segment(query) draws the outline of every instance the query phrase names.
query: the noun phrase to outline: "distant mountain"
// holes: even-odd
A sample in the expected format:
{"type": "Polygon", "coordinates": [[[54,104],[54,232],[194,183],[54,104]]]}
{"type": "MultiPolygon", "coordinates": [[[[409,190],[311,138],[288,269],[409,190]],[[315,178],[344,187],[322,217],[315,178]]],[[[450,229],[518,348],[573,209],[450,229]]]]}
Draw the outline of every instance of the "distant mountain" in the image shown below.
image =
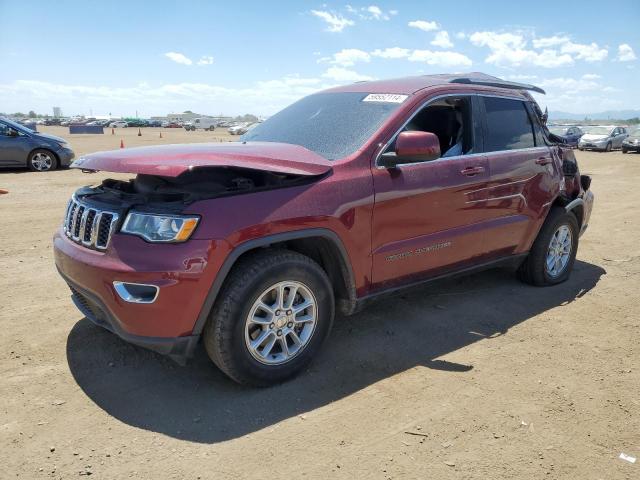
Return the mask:
{"type": "Polygon", "coordinates": [[[623,120],[640,117],[640,110],[612,110],[596,113],[577,114],[559,111],[549,111],[549,120],[573,120],[578,121],[587,118],[591,120],[601,120],[614,119],[623,120]]]}

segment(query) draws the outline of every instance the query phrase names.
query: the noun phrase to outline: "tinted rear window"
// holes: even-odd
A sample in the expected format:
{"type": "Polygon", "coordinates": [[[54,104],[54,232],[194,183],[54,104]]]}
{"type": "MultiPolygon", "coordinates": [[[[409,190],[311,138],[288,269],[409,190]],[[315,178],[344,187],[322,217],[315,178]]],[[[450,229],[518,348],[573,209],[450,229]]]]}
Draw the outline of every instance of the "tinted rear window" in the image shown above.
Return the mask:
{"type": "Polygon", "coordinates": [[[241,141],[257,141],[289,143],[302,146],[330,160],[341,158],[353,153],[360,148],[400,104],[388,102],[363,101],[368,93],[335,92],[314,94],[304,98],[284,109],[241,137],[241,141]]]}
{"type": "Polygon", "coordinates": [[[485,141],[485,151],[489,152],[494,151],[530,148],[535,146],[532,126],[523,101],[502,98],[488,97],[483,97],[487,118],[487,127],[488,129],[485,141]]]}

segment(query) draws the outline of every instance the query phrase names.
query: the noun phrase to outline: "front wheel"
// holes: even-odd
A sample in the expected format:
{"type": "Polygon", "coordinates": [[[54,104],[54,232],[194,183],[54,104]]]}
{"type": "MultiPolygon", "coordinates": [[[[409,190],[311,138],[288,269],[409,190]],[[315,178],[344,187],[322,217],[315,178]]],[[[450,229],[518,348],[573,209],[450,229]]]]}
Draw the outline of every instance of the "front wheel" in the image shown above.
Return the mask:
{"type": "Polygon", "coordinates": [[[51,151],[44,149],[37,149],[32,152],[29,156],[28,161],[28,166],[30,170],[35,171],[48,171],[55,170],[57,166],[57,161],[55,155],[51,151]]]}
{"type": "Polygon", "coordinates": [[[610,142],[606,144],[605,151],[607,152],[611,152],[612,148],[612,144],[610,142]]]}
{"type": "Polygon", "coordinates": [[[628,153],[628,150],[624,148],[622,148],[622,153],[624,154],[628,153]]]}
{"type": "Polygon", "coordinates": [[[215,127],[214,126],[210,126],[209,129],[209,131],[214,131],[215,129],[215,127]]]}
{"type": "Polygon", "coordinates": [[[566,281],[570,274],[574,264],[578,246],[579,228],[577,219],[573,213],[567,212],[561,207],[553,207],[533,244],[528,256],[518,271],[519,278],[526,283],[538,286],[545,286],[554,285],[566,281]]]}
{"type": "Polygon", "coordinates": [[[203,336],[205,347],[212,361],[226,374],[239,383],[260,386],[267,386],[279,383],[297,374],[306,367],[319,350],[330,331],[334,316],[334,297],[330,282],[326,274],[318,264],[306,256],[286,250],[266,250],[244,257],[234,268],[221,291],[205,328],[203,336]]]}

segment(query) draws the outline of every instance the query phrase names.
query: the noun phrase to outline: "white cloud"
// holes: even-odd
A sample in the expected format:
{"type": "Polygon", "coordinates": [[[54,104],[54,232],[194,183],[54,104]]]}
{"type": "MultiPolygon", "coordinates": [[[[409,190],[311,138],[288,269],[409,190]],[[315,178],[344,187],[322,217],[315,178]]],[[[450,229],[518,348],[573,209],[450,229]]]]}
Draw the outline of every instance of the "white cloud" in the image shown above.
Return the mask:
{"type": "Polygon", "coordinates": [[[471,43],[477,46],[487,46],[491,51],[490,55],[485,59],[486,63],[502,66],[512,66],[516,67],[529,65],[547,68],[551,68],[573,64],[573,58],[567,53],[560,53],[554,49],[545,49],[540,52],[527,49],[527,42],[523,35],[518,33],[500,33],[488,31],[476,32],[469,36],[471,43]]]}
{"type": "Polygon", "coordinates": [[[414,21],[410,21],[408,24],[409,27],[417,28],[426,32],[437,30],[441,27],[434,21],[416,20],[414,21]]]}
{"type": "Polygon", "coordinates": [[[513,74],[511,75],[507,75],[506,78],[510,80],[516,80],[514,81],[523,80],[534,80],[538,78],[536,75],[517,74],[513,74]]]}
{"type": "Polygon", "coordinates": [[[334,57],[324,57],[318,60],[318,63],[322,63],[326,62],[345,67],[353,66],[357,62],[370,62],[370,55],[365,51],[357,49],[344,49],[332,55],[334,57]]]}
{"type": "Polygon", "coordinates": [[[460,40],[464,40],[467,36],[464,32],[457,32],[455,35],[456,38],[460,40]]]}
{"type": "Polygon", "coordinates": [[[543,87],[552,90],[554,89],[561,92],[566,93],[589,91],[599,90],[603,89],[603,86],[587,75],[579,78],[568,78],[562,77],[540,80],[539,85],[543,87]]]}
{"type": "Polygon", "coordinates": [[[618,47],[618,55],[617,60],[624,62],[633,61],[637,58],[634,51],[630,45],[626,44],[620,44],[618,47]]]}
{"type": "Polygon", "coordinates": [[[209,65],[213,64],[214,60],[215,59],[211,56],[203,56],[198,60],[197,65],[203,66],[204,65],[209,65]]]}
{"type": "Polygon", "coordinates": [[[600,75],[596,74],[585,74],[581,77],[584,79],[589,80],[593,80],[600,79],[601,77],[600,75]]]}
{"type": "Polygon", "coordinates": [[[389,48],[381,49],[377,49],[370,53],[372,56],[387,59],[393,59],[406,58],[410,56],[412,50],[398,47],[391,47],[389,48]]]}
{"type": "Polygon", "coordinates": [[[391,19],[389,18],[398,14],[398,10],[391,10],[387,12],[383,11],[379,6],[375,5],[371,5],[364,7],[359,8],[355,8],[350,5],[346,5],[345,7],[348,12],[364,20],[382,20],[386,21],[391,19]]]}
{"type": "Polygon", "coordinates": [[[533,46],[536,48],[546,48],[561,45],[569,42],[571,40],[565,36],[557,36],[555,35],[551,37],[535,38],[533,40],[533,46]]]}
{"type": "Polygon", "coordinates": [[[447,31],[442,30],[436,33],[435,37],[431,44],[432,45],[443,48],[451,48],[454,46],[450,39],[449,35],[447,31]]]}
{"type": "Polygon", "coordinates": [[[70,114],[89,114],[89,110],[121,116],[134,115],[134,107],[147,116],[165,114],[170,111],[183,111],[188,109],[202,113],[215,114],[222,112],[235,115],[249,112],[266,115],[274,113],[302,97],[336,85],[321,78],[308,78],[295,75],[291,75],[276,79],[253,82],[241,87],[232,87],[202,83],[183,83],[152,85],[142,83],[137,85],[117,87],[60,84],[41,81],[18,80],[8,84],[0,84],[0,98],[3,98],[3,109],[10,111],[22,111],[25,105],[37,111],[49,111],[51,99],[55,98],[64,111],[70,114]]]}
{"type": "Polygon", "coordinates": [[[574,54],[576,58],[590,62],[594,62],[603,60],[607,57],[608,53],[607,49],[601,48],[596,43],[586,44],[581,44],[570,42],[568,42],[561,45],[560,50],[562,54],[574,54]]]}
{"type": "Polygon", "coordinates": [[[449,51],[441,51],[419,50],[417,49],[412,52],[408,59],[409,61],[416,62],[423,62],[429,65],[434,65],[444,67],[467,67],[472,65],[471,59],[461,53],[449,51]]]}
{"type": "Polygon", "coordinates": [[[328,68],[326,72],[322,74],[322,78],[327,78],[333,80],[337,82],[344,83],[352,82],[373,80],[373,77],[368,76],[359,74],[357,72],[341,67],[333,66],[328,68]]]}
{"type": "Polygon", "coordinates": [[[414,50],[397,47],[391,47],[383,49],[377,49],[371,52],[372,57],[387,59],[406,59],[412,62],[421,62],[426,64],[448,68],[449,67],[467,67],[472,65],[472,61],[466,56],[460,53],[452,51],[436,51],[416,49],[414,50]]]}
{"type": "Polygon", "coordinates": [[[321,19],[327,23],[327,31],[332,32],[340,32],[348,26],[352,26],[356,23],[352,20],[348,19],[343,16],[339,14],[326,11],[315,10],[311,10],[311,13],[315,16],[321,19]]]}
{"type": "Polygon", "coordinates": [[[177,63],[185,65],[192,65],[192,60],[184,55],[184,54],[176,52],[168,52],[163,55],[171,60],[177,63]]]}

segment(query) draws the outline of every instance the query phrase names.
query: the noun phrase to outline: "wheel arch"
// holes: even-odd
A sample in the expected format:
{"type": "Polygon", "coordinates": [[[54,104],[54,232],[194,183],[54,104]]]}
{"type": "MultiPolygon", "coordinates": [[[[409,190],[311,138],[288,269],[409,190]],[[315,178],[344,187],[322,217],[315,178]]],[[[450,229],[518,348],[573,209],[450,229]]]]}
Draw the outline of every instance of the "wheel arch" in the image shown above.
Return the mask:
{"type": "Polygon", "coordinates": [[[348,254],[340,237],[332,230],[321,228],[313,228],[280,233],[250,240],[239,245],[228,255],[219,271],[210,288],[192,332],[195,336],[201,334],[212,310],[219,293],[233,268],[239,260],[256,251],[268,248],[285,248],[305,255],[316,261],[329,277],[333,287],[338,310],[345,315],[355,312],[356,306],[356,292],[354,276],[348,254]]]}

